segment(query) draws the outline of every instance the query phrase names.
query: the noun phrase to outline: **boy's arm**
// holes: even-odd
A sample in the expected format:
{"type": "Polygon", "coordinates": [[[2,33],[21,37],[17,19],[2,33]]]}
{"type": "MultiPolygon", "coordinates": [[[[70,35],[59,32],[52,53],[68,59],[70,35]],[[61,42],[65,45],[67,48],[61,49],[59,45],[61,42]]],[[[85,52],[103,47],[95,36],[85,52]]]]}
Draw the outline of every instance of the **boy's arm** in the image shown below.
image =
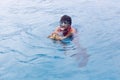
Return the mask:
{"type": "Polygon", "coordinates": [[[62,40],[62,36],[61,38],[58,34],[58,31],[59,27],[58,27],[47,37],[49,38],[57,40],[62,40]]]}
{"type": "Polygon", "coordinates": [[[52,34],[56,33],[57,35],[58,33],[58,31],[59,27],[57,27],[52,34]]]}

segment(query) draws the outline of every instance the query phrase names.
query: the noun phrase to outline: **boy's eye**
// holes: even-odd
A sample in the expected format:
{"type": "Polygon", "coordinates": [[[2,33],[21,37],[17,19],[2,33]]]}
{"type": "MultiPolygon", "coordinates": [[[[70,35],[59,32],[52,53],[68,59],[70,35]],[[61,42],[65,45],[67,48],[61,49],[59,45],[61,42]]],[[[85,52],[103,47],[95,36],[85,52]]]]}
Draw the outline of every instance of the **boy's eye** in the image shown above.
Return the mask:
{"type": "Polygon", "coordinates": [[[63,23],[68,24],[68,22],[66,21],[63,23]]]}
{"type": "Polygon", "coordinates": [[[61,24],[65,23],[63,24],[69,24],[68,21],[64,21],[62,22],[59,23],[61,24]]]}

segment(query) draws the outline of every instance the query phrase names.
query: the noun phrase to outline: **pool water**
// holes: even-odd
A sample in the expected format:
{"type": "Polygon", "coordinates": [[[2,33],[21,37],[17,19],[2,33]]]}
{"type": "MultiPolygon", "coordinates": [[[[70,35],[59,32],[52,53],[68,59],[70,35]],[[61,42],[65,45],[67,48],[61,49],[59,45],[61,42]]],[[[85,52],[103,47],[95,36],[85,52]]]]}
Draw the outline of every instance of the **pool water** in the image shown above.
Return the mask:
{"type": "Polygon", "coordinates": [[[61,1],[53,0],[4,0],[0,2],[0,80],[120,80],[120,61],[119,63],[120,57],[120,17],[120,0],[59,0],[61,1]],[[71,40],[66,40],[62,42],[49,39],[47,37],[59,24],[59,18],[65,14],[71,16],[73,21],[72,26],[76,28],[78,32],[74,40],[70,41],[71,40]]]}

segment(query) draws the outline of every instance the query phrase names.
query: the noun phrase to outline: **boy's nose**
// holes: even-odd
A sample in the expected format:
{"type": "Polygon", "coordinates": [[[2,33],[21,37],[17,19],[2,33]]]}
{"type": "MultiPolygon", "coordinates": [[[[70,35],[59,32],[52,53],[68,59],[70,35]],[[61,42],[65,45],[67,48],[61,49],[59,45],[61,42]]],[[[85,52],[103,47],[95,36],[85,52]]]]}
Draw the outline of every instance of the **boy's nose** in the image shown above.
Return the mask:
{"type": "Polygon", "coordinates": [[[61,26],[65,26],[65,23],[62,23],[61,26]]]}

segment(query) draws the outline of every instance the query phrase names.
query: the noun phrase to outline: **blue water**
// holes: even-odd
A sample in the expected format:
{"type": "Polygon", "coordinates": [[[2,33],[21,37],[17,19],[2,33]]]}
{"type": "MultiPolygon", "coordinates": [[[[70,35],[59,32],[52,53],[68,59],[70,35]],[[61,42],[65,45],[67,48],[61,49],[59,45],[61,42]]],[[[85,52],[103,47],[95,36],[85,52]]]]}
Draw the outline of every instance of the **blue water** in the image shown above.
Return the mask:
{"type": "Polygon", "coordinates": [[[60,1],[54,0],[4,0],[0,2],[0,80],[120,80],[120,36],[120,0],[58,0],[60,1]],[[73,25],[78,31],[75,41],[65,41],[67,42],[52,41],[46,37],[54,30],[57,25],[59,25],[59,21],[60,17],[65,14],[71,16],[73,20],[73,25]]]}

